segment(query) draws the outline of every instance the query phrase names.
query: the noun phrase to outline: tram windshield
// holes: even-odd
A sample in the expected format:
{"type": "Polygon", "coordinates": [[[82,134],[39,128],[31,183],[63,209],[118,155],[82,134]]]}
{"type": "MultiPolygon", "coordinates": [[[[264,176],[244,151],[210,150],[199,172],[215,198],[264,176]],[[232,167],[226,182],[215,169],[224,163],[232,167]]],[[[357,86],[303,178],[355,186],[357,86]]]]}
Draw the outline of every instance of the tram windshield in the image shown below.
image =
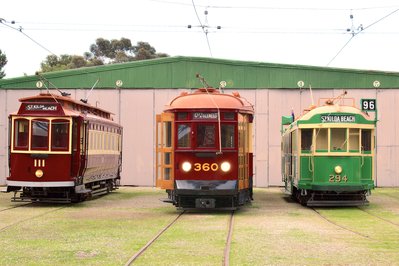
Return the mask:
{"type": "Polygon", "coordinates": [[[219,131],[217,123],[178,123],[177,128],[177,148],[186,149],[194,148],[203,149],[215,149],[219,148],[219,141],[220,141],[221,147],[224,149],[232,149],[236,147],[236,131],[236,126],[231,123],[222,123],[220,129],[221,136],[220,140],[219,139],[219,131]]]}
{"type": "Polygon", "coordinates": [[[360,153],[358,152],[366,153],[370,153],[372,148],[372,129],[348,128],[319,128],[315,129],[301,129],[301,149],[302,153],[308,153],[312,151],[314,145],[314,151],[318,153],[331,152],[341,152],[360,153]],[[314,137],[312,136],[314,131],[314,137]],[[315,145],[313,143],[315,140],[315,145]]]}
{"type": "Polygon", "coordinates": [[[69,147],[70,121],[65,119],[31,119],[19,118],[14,120],[14,125],[13,146],[14,150],[36,151],[68,151],[69,147]]]}

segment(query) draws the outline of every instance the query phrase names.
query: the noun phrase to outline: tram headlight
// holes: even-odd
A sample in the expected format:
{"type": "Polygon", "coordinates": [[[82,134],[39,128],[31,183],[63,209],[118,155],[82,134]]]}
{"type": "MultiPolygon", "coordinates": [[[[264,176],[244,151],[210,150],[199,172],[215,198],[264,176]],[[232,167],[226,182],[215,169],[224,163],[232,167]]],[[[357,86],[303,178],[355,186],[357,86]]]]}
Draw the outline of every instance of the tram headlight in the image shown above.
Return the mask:
{"type": "Polygon", "coordinates": [[[228,172],[231,168],[231,164],[228,162],[223,162],[221,165],[221,170],[224,172],[228,172]]]}
{"type": "Polygon", "coordinates": [[[35,171],[35,175],[37,178],[41,178],[44,174],[44,172],[40,169],[39,169],[35,171]]]}
{"type": "Polygon", "coordinates": [[[336,165],[338,166],[335,166],[334,170],[336,174],[341,174],[342,172],[342,167],[340,165],[336,165]]]}
{"type": "Polygon", "coordinates": [[[190,171],[192,166],[191,163],[186,161],[187,162],[183,162],[182,167],[183,171],[187,172],[190,171]]]}

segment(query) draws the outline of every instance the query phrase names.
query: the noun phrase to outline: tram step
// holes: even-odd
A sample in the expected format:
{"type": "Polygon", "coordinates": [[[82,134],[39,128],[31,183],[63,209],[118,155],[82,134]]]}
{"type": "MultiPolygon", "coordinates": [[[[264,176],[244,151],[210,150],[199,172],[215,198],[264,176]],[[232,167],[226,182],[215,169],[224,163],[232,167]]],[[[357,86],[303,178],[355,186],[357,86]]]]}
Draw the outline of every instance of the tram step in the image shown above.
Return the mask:
{"type": "Polygon", "coordinates": [[[369,205],[369,201],[365,200],[320,200],[310,200],[307,202],[307,206],[314,207],[324,207],[343,206],[362,206],[369,205]]]}
{"type": "Polygon", "coordinates": [[[162,199],[159,200],[166,203],[173,203],[175,202],[171,199],[167,198],[164,198],[162,199]]]}

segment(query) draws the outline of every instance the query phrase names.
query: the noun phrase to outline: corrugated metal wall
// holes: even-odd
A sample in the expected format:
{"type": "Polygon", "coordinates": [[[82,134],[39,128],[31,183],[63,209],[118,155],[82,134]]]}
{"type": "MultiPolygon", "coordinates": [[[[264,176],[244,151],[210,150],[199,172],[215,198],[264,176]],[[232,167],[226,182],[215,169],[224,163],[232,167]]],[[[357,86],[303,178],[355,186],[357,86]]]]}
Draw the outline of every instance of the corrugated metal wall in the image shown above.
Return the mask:
{"type": "MultiPolygon", "coordinates": [[[[184,89],[103,89],[95,90],[90,94],[89,103],[111,111],[115,114],[114,120],[120,122],[124,127],[123,158],[123,179],[123,185],[154,186],[154,176],[155,114],[160,113],[166,103],[179,94],[184,89]]],[[[309,90],[301,89],[258,89],[241,90],[225,89],[225,92],[239,91],[242,97],[247,99],[255,105],[254,146],[254,157],[255,177],[254,183],[257,187],[278,186],[282,185],[280,171],[280,123],[282,115],[289,115],[292,108],[297,115],[311,103],[309,90]]],[[[399,123],[397,118],[399,99],[399,89],[348,89],[348,96],[356,99],[358,105],[361,98],[377,98],[379,121],[377,131],[377,178],[376,182],[378,186],[399,186],[399,172],[397,165],[399,158],[399,123]]],[[[40,90],[0,90],[0,130],[1,134],[0,143],[0,184],[4,184],[8,171],[7,145],[8,127],[7,117],[9,113],[17,111],[19,104],[18,99],[24,97],[37,94],[40,90]]],[[[313,91],[314,99],[337,96],[341,94],[342,90],[319,89],[313,91]]],[[[88,90],[76,89],[70,91],[73,98],[78,100],[86,97],[88,90]]]]}

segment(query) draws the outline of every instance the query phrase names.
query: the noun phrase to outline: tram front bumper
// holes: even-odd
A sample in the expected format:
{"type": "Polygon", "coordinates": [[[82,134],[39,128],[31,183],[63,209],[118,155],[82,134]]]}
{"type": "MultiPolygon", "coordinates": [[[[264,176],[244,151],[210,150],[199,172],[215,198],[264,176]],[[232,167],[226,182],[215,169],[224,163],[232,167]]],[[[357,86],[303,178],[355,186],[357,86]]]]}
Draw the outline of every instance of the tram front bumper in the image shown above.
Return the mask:
{"type": "Polygon", "coordinates": [[[205,196],[209,195],[216,196],[221,195],[219,196],[230,195],[237,195],[237,186],[238,188],[237,180],[175,180],[176,192],[177,195],[194,195],[205,196]]]}
{"type": "Polygon", "coordinates": [[[322,183],[299,183],[298,186],[299,189],[303,189],[317,191],[326,191],[347,192],[365,191],[369,190],[374,189],[374,184],[372,183],[364,183],[350,184],[338,185],[322,183]]]}

